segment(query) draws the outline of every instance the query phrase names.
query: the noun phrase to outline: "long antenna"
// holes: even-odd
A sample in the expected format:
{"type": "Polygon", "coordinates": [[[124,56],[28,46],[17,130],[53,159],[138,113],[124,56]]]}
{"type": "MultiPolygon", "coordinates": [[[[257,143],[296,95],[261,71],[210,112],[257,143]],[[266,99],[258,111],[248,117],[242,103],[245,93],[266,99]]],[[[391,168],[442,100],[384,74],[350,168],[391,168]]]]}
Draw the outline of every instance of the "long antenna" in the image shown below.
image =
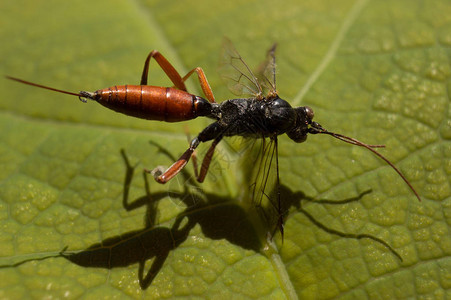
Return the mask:
{"type": "Polygon", "coordinates": [[[95,93],[85,91],[81,91],[78,93],[69,92],[67,91],[54,88],[47,86],[42,85],[27,81],[17,78],[9,76],[4,76],[8,79],[24,84],[29,85],[36,87],[53,91],[65,94],[76,96],[78,96],[80,101],[81,101],[85,103],[88,101],[85,99],[90,99],[95,100],[95,98],[97,94],[95,93]]]}
{"type": "Polygon", "coordinates": [[[82,97],[84,97],[87,95],[83,95],[79,93],[75,93],[62,90],[46,86],[34,83],[6,75],[5,77],[8,79],[19,82],[25,84],[41,88],[58,92],[71,95],[82,97]]]}
{"type": "Polygon", "coordinates": [[[341,134],[330,132],[323,128],[322,126],[315,122],[313,122],[311,127],[308,133],[316,134],[318,133],[323,134],[327,134],[347,143],[363,147],[369,150],[382,159],[395,170],[398,174],[404,181],[412,191],[421,203],[421,198],[417,192],[407,179],[396,166],[392,163],[384,156],[372,148],[377,148],[386,147],[383,145],[369,145],[358,140],[354,138],[348,137],[341,134]]]}

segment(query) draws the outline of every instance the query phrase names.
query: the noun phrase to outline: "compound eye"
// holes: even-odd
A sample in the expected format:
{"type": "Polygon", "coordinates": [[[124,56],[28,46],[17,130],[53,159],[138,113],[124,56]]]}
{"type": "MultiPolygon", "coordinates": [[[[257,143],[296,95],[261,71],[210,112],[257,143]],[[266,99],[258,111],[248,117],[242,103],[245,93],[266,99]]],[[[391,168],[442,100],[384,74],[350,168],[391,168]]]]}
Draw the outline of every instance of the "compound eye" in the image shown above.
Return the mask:
{"type": "Polygon", "coordinates": [[[304,110],[309,121],[310,121],[314,118],[314,114],[313,109],[308,106],[306,106],[305,105],[304,110]]]}

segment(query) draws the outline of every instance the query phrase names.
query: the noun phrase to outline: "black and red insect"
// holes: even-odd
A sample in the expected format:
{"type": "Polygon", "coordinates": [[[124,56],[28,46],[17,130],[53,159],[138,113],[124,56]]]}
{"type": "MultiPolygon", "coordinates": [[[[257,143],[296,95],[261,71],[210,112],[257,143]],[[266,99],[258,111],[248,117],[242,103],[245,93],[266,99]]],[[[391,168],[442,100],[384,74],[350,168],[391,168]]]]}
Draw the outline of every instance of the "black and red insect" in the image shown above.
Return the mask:
{"type": "Polygon", "coordinates": [[[93,92],[82,91],[75,93],[65,91],[7,76],[7,78],[26,84],[58,92],[77,96],[84,102],[88,99],[93,100],[117,112],[144,119],[171,122],[187,121],[202,116],[215,120],[191,140],[189,147],[174,164],[164,171],[155,171],[154,175],[157,182],[166,183],[179,173],[186,165],[200,143],[213,141],[204,158],[199,172],[195,167],[196,178],[200,182],[204,182],[215,148],[224,137],[240,136],[246,138],[270,140],[263,148],[260,160],[259,182],[254,185],[254,200],[258,206],[264,198],[272,198],[269,202],[276,217],[270,227],[272,236],[277,229],[283,235],[284,221],[286,214],[279,191],[278,136],[284,134],[297,143],[304,142],[309,134],[327,134],[348,143],[367,148],[389,164],[407,184],[420,201],[419,195],[405,177],[389,160],[373,149],[384,145],[369,145],[352,138],[326,130],[318,123],[313,121],[314,113],[309,106],[293,107],[286,101],[279,97],[276,90],[275,65],[275,45],[269,49],[266,61],[261,66],[259,72],[255,75],[230,42],[226,40],[222,59],[223,75],[231,84],[229,88],[237,95],[250,94],[249,98],[237,98],[217,103],[202,68],[194,68],[182,78],[175,68],[157,51],[150,52],[145,62],[140,85],[125,85],[115,86],[93,92]],[[174,87],[147,86],[150,58],[154,58],[173,83],[174,87]],[[193,73],[197,74],[205,98],[187,92],[185,82],[193,73]],[[276,192],[274,196],[267,195],[265,191],[269,176],[269,169],[275,167],[276,192]]]}

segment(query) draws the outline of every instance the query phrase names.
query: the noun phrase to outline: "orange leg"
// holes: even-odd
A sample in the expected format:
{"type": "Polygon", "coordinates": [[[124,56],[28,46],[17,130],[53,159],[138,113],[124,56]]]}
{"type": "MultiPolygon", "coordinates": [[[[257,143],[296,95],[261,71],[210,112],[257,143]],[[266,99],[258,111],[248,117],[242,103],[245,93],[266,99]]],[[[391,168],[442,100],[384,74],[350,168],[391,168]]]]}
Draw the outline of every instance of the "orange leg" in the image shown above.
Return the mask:
{"type": "Polygon", "coordinates": [[[185,84],[180,75],[177,71],[161,53],[157,50],[153,50],[148,55],[145,62],[140,85],[147,85],[150,59],[153,57],[157,62],[166,74],[178,89],[185,91],[187,91],[185,84]]]}
{"type": "MultiPolygon", "coordinates": [[[[200,143],[199,139],[197,137],[192,140],[190,147],[186,150],[178,160],[165,171],[163,173],[157,172],[154,175],[156,181],[163,184],[166,183],[174,177],[185,167],[189,160],[193,155],[194,151],[200,143]]],[[[200,174],[197,169],[197,165],[195,162],[195,172],[196,178],[198,182],[203,182],[206,176],[216,146],[222,138],[221,136],[214,140],[203,160],[200,172],[200,174]]]]}
{"type": "Polygon", "coordinates": [[[140,85],[147,85],[150,60],[152,57],[155,59],[162,69],[174,84],[176,88],[181,89],[179,90],[188,91],[184,82],[195,72],[197,73],[200,84],[203,91],[207,99],[211,102],[215,102],[215,99],[212,90],[210,86],[203,70],[199,67],[193,69],[189,72],[182,78],[178,72],[166,58],[157,50],[153,50],[147,57],[145,62],[140,85]]]}
{"type": "Polygon", "coordinates": [[[192,141],[189,148],[185,151],[180,158],[165,171],[161,174],[161,172],[157,171],[159,172],[154,173],[155,180],[158,182],[163,184],[166,183],[179,173],[186,165],[191,157],[195,149],[196,149],[200,142],[198,138],[197,137],[192,140],[192,141]]]}
{"type": "Polygon", "coordinates": [[[202,163],[199,176],[198,174],[197,176],[197,166],[196,169],[196,177],[198,182],[202,183],[204,180],[208,171],[211,160],[213,156],[216,145],[219,143],[222,138],[220,135],[220,137],[214,140],[203,160],[202,163]]]}
{"type": "Polygon", "coordinates": [[[211,103],[215,103],[215,99],[211,88],[209,84],[205,74],[202,68],[198,67],[193,69],[184,76],[182,80],[183,80],[184,83],[195,71],[197,73],[200,85],[206,97],[211,103]]]}

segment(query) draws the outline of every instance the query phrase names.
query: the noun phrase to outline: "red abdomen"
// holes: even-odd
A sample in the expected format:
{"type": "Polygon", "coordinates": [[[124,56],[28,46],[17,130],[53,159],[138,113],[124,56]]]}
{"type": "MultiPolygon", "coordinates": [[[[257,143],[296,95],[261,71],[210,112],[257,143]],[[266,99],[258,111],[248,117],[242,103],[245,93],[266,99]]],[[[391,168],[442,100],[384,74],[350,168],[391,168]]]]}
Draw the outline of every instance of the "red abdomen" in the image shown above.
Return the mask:
{"type": "Polygon", "coordinates": [[[142,85],[123,85],[121,86],[116,86],[96,91],[95,100],[104,106],[116,111],[127,115],[150,120],[156,120],[170,122],[178,122],[193,119],[201,115],[205,115],[205,107],[204,99],[181,90],[173,88],[142,85]]]}

